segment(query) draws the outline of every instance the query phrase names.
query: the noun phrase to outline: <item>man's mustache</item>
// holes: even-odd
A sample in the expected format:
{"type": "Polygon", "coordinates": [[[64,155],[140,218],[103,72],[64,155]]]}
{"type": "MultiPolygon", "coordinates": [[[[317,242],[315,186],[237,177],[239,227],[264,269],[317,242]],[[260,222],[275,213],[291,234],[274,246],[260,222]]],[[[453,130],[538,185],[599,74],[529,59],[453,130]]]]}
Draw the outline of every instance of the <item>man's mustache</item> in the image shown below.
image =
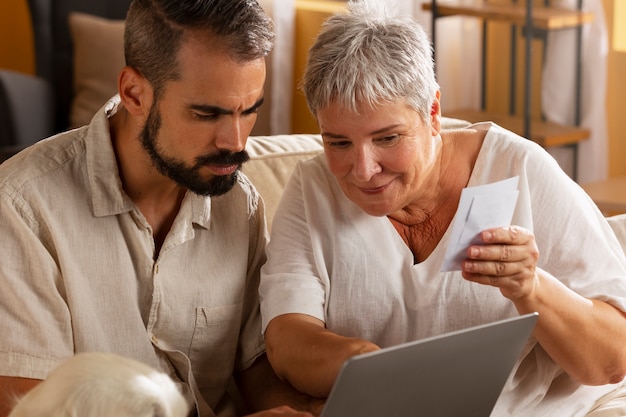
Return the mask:
{"type": "Polygon", "coordinates": [[[195,169],[208,164],[221,165],[231,165],[236,164],[240,166],[246,162],[250,159],[249,154],[245,150],[238,152],[234,153],[229,151],[220,151],[214,154],[201,156],[196,158],[195,169]]]}

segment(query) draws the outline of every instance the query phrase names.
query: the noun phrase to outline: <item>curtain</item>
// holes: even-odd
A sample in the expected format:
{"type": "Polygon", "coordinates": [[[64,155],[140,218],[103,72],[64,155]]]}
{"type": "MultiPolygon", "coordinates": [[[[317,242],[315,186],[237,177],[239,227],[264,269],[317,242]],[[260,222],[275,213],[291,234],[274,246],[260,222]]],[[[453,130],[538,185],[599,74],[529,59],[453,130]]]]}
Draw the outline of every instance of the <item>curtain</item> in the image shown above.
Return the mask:
{"type": "MultiPolygon", "coordinates": [[[[465,108],[480,108],[480,73],[481,69],[480,64],[482,33],[479,20],[474,18],[460,17],[447,17],[438,19],[436,26],[436,76],[441,88],[441,100],[442,110],[465,108]]],[[[401,12],[412,15],[424,28],[428,34],[432,34],[432,17],[431,12],[422,10],[422,3],[430,3],[431,0],[383,0],[392,7],[397,7],[401,12]]],[[[478,0],[454,0],[460,3],[471,4],[478,0]]]]}
{"type": "Polygon", "coordinates": [[[274,20],[276,36],[274,49],[267,60],[267,77],[265,87],[265,102],[252,134],[256,135],[285,134],[291,133],[291,108],[293,80],[295,28],[295,0],[260,0],[259,2],[264,9],[274,20]]]}
{"type": "MultiPolygon", "coordinates": [[[[583,26],[581,52],[582,66],[581,71],[581,92],[580,125],[590,130],[591,134],[589,139],[579,144],[578,160],[573,162],[573,154],[566,149],[560,148],[549,150],[563,166],[572,166],[577,163],[578,182],[582,183],[606,179],[608,172],[608,131],[606,117],[606,97],[608,42],[608,37],[602,1],[596,0],[584,0],[582,6],[584,11],[593,13],[594,19],[592,23],[583,26]]],[[[568,125],[575,125],[575,66],[576,34],[574,30],[562,30],[549,33],[546,46],[546,52],[542,80],[542,109],[547,120],[557,123],[568,125]]],[[[577,8],[577,0],[552,0],[554,6],[572,9],[577,8]]]]}
{"type": "Polygon", "coordinates": [[[273,4],[273,16],[276,26],[276,39],[275,50],[272,59],[272,88],[271,134],[283,134],[290,133],[291,126],[292,90],[293,83],[295,39],[295,0],[270,0],[273,4]]]}

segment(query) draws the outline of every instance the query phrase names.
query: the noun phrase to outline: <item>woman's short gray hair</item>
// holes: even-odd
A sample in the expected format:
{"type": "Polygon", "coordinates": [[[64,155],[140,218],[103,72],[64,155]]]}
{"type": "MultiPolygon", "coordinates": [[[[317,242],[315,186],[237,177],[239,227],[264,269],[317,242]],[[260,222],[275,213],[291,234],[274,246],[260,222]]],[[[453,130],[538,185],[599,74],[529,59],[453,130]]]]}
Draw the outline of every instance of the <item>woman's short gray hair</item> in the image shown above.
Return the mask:
{"type": "Polygon", "coordinates": [[[380,0],[352,0],[347,3],[348,12],[331,16],[324,24],[320,33],[308,54],[308,61],[303,80],[302,87],[310,110],[316,116],[319,109],[324,108],[336,101],[340,104],[356,112],[359,103],[373,105],[389,101],[404,100],[426,120],[439,87],[435,78],[431,43],[421,25],[414,19],[393,14],[380,0]]]}

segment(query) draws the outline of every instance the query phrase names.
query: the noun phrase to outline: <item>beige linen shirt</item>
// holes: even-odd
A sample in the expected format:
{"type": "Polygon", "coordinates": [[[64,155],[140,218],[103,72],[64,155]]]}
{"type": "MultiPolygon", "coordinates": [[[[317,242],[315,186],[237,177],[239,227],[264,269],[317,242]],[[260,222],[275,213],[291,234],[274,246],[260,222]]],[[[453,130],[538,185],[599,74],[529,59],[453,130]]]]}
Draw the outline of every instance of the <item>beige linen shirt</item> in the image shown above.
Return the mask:
{"type": "MultiPolygon", "coordinates": [[[[257,295],[259,269],[265,258],[266,235],[262,201],[245,176],[241,175],[234,189],[222,196],[211,198],[188,193],[156,259],[152,229],[142,214],[123,190],[109,133],[106,109],[102,108],[88,126],[40,142],[0,166],[0,375],[43,379],[58,362],[77,352],[90,351],[112,352],[138,360],[165,371],[180,382],[188,395],[192,393],[200,416],[234,415],[233,406],[225,391],[233,371],[245,369],[264,351],[257,295]]],[[[108,110],[114,111],[114,101],[108,104],[108,110]]]]}

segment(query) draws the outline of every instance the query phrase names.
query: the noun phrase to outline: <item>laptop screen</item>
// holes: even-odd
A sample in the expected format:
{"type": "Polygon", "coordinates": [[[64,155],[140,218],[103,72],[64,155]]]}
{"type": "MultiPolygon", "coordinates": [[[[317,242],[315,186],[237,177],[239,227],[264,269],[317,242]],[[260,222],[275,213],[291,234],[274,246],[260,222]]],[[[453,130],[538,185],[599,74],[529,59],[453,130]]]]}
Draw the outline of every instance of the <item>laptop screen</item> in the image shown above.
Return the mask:
{"type": "Polygon", "coordinates": [[[536,323],[539,314],[533,313],[395,346],[353,357],[345,362],[329,396],[322,413],[322,417],[392,417],[425,416],[429,417],[468,416],[487,417],[491,412],[536,323]]]}

